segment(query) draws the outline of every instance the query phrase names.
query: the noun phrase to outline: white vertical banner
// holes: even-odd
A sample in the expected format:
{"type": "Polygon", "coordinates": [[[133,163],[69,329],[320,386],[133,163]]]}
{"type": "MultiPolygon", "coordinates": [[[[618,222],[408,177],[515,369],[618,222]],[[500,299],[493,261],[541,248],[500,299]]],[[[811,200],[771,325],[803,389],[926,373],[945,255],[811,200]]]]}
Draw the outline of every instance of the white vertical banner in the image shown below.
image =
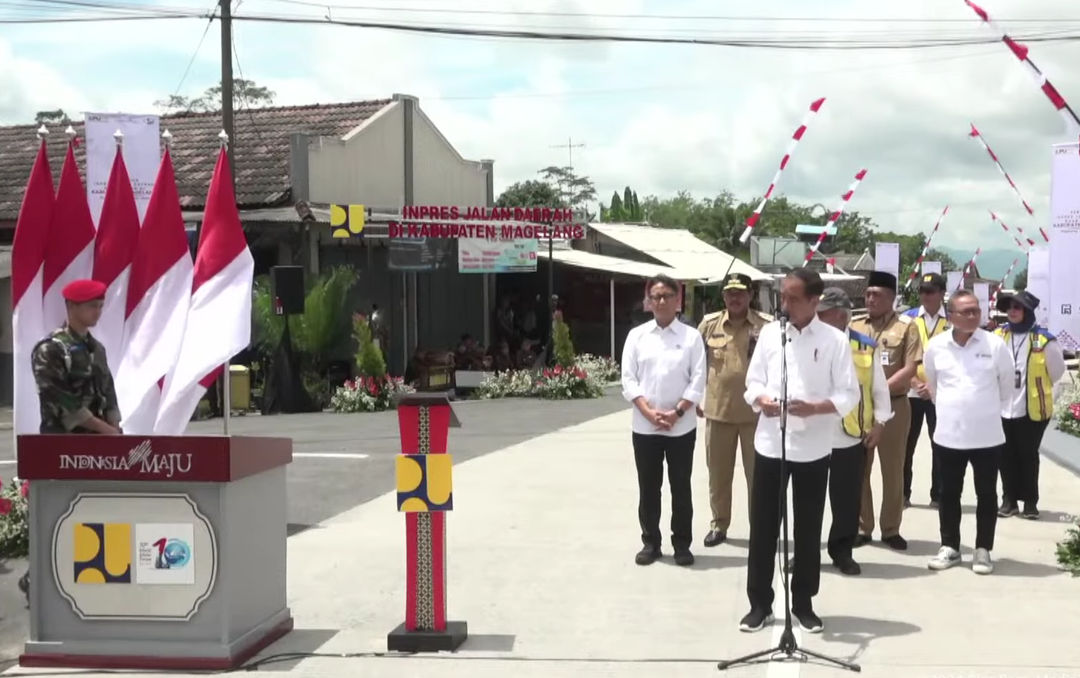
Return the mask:
{"type": "Polygon", "coordinates": [[[144,217],[159,167],[161,156],[160,148],[159,117],[155,115],[112,113],[85,113],[86,157],[86,186],[89,204],[94,224],[98,223],[115,155],[116,142],[114,135],[119,130],[123,135],[123,156],[131,181],[140,220],[144,217]]]}
{"type": "Polygon", "coordinates": [[[900,247],[898,243],[876,243],[875,258],[875,270],[881,272],[887,272],[899,278],[900,270],[900,247]]]}
{"type": "Polygon", "coordinates": [[[990,319],[990,308],[989,304],[990,294],[990,284],[983,282],[977,282],[973,284],[973,292],[977,298],[982,312],[982,324],[985,325],[990,319]]]}
{"type": "Polygon", "coordinates": [[[942,263],[939,261],[924,261],[921,265],[921,272],[923,275],[932,274],[942,274],[942,263]]]}
{"type": "Polygon", "coordinates": [[[1050,291],[1050,249],[1045,246],[1035,246],[1028,251],[1027,276],[1027,285],[1026,289],[1040,300],[1039,306],[1036,312],[1036,320],[1039,325],[1048,326],[1049,320],[1051,298],[1050,291]]]}
{"type": "Polygon", "coordinates": [[[1048,235],[1050,243],[1049,252],[1049,330],[1056,335],[1064,349],[1074,351],[1080,350],[1080,265],[1076,265],[1080,257],[1080,191],[1076,190],[1080,182],[1080,155],[1077,142],[1054,145],[1052,152],[1051,183],[1051,221],[1048,235]]]}
{"type": "Polygon", "coordinates": [[[963,283],[963,271],[950,271],[946,274],[947,286],[947,290],[950,294],[960,288],[963,283]]]}

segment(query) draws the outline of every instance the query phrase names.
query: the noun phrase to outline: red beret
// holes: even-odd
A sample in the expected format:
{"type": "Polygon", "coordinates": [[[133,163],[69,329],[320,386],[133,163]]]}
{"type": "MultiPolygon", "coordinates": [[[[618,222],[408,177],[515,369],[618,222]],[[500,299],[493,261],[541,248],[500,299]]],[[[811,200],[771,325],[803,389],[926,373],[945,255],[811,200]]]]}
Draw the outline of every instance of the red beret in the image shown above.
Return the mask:
{"type": "Polygon", "coordinates": [[[104,283],[90,279],[82,279],[71,282],[62,289],[62,296],[67,300],[76,303],[81,303],[86,302],[104,297],[107,288],[104,283]]]}

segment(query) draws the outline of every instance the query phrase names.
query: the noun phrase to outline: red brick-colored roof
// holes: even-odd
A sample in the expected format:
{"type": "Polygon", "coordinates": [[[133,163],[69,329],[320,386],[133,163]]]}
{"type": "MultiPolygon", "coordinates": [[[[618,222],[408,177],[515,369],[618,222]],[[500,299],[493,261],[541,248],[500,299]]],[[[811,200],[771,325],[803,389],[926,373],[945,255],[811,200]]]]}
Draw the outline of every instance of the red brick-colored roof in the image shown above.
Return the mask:
{"type": "MultiPolygon", "coordinates": [[[[335,137],[343,136],[391,103],[391,99],[345,103],[239,110],[235,112],[234,169],[238,205],[242,208],[270,207],[289,203],[291,190],[289,172],[290,136],[297,133],[335,137]]],[[[219,148],[218,135],[222,128],[221,113],[190,113],[161,116],[161,131],[168,129],[173,136],[171,149],[181,205],[186,208],[199,208],[203,206],[219,148]]],[[[39,144],[35,132],[37,125],[0,127],[0,221],[14,221],[17,217],[26,183],[39,144]]],[[[54,181],[58,181],[68,139],[63,126],[53,124],[49,129],[48,146],[54,181]]],[[[80,172],[85,182],[85,144],[80,144],[76,151],[80,172]]],[[[84,133],[82,122],[72,124],[81,141],[84,133]]]]}

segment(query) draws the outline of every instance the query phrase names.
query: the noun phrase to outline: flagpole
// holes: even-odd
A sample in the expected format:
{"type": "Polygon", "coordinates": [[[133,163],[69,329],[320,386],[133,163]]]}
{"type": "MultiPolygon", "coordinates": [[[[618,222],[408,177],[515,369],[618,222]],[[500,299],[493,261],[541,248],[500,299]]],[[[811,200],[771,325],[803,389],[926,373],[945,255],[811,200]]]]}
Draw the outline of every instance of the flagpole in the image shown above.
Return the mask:
{"type": "MultiPolygon", "coordinates": [[[[231,411],[231,380],[230,359],[225,359],[224,368],[222,378],[222,387],[223,393],[222,397],[223,411],[223,435],[229,436],[229,430],[231,411]]],[[[221,141],[221,145],[227,152],[229,139],[227,132],[223,129],[218,136],[221,141]]],[[[232,174],[231,162],[230,164],[230,174],[232,174]]]]}

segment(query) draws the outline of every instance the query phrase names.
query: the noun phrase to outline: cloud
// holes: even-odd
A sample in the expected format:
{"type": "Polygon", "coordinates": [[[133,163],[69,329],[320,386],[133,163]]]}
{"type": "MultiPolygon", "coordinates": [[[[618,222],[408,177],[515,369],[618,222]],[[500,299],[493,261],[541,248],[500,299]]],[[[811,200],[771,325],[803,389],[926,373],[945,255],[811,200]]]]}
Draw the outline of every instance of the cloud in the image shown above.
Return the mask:
{"type": "MultiPolygon", "coordinates": [[[[642,197],[687,190],[702,198],[728,189],[744,201],[762,194],[810,100],[828,97],[782,177],[780,194],[833,209],[858,168],[870,170],[849,207],[875,219],[883,229],[909,233],[929,231],[945,203],[952,206],[939,243],[962,247],[977,241],[1007,247],[1011,241],[989,219],[987,208],[1027,228],[1018,201],[976,140],[966,136],[971,121],[983,132],[1035,210],[1039,225],[1048,221],[1050,145],[1062,141],[1062,120],[1002,43],[907,51],[789,51],[700,46],[543,42],[436,37],[375,30],[238,22],[235,33],[243,76],[274,89],[281,105],[387,97],[396,91],[418,95],[424,111],[466,158],[495,158],[496,190],[535,176],[540,167],[568,162],[567,139],[585,147],[572,149],[575,168],[595,181],[600,200],[630,184],[642,197]]],[[[523,14],[408,14],[336,9],[333,16],[477,26],[691,36],[864,37],[902,41],[922,36],[994,37],[961,1],[920,0],[889,4],[828,0],[809,8],[797,0],[761,0],[743,11],[754,15],[947,20],[935,23],[889,22],[664,20],[594,15],[674,14],[702,17],[739,12],[720,3],[599,0],[472,0],[467,7],[523,14]],[[563,12],[562,17],[525,14],[544,11],[563,12]]],[[[10,35],[12,50],[0,43],[0,116],[26,116],[41,108],[146,108],[173,89],[197,44],[204,21],[103,25],[100,31],[45,25],[10,35]]],[[[1014,33],[1070,30],[1080,19],[1050,25],[1012,22],[1061,15],[1060,3],[1053,0],[984,0],[984,7],[1014,33]]],[[[1030,42],[1031,56],[1064,95],[1080,107],[1080,73],[1071,67],[1080,57],[1076,43],[1030,42]]],[[[217,27],[212,27],[185,85],[185,94],[197,93],[217,81],[217,27]]],[[[242,3],[239,12],[269,11],[269,4],[242,3]]],[[[206,1],[184,0],[203,9],[206,1]]]]}

